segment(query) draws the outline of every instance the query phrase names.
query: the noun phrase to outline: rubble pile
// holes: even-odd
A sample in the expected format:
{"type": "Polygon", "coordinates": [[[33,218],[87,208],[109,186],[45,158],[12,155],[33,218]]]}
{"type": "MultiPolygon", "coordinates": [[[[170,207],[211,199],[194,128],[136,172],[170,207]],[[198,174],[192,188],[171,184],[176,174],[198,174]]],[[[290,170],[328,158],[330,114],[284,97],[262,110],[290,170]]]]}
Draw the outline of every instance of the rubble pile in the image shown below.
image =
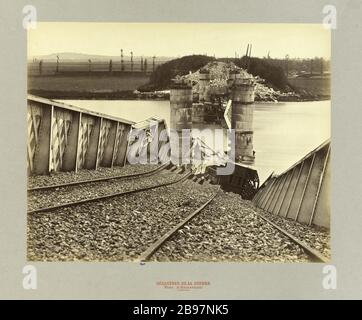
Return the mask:
{"type": "Polygon", "coordinates": [[[282,93],[273,89],[265,84],[265,80],[258,76],[254,76],[250,74],[245,70],[236,66],[233,62],[210,62],[201,69],[193,73],[187,74],[189,75],[182,76],[183,79],[188,80],[193,84],[193,91],[198,93],[198,85],[200,76],[200,72],[208,72],[210,76],[210,81],[209,83],[210,89],[216,92],[226,92],[228,84],[227,81],[230,76],[230,72],[237,71],[241,74],[242,78],[249,78],[253,79],[256,84],[255,91],[255,101],[268,101],[277,102],[281,98],[285,96],[296,95],[293,93],[282,93]]]}
{"type": "Polygon", "coordinates": [[[280,91],[276,91],[272,88],[270,88],[261,83],[257,82],[256,81],[255,94],[255,100],[258,101],[272,101],[277,102],[281,95],[281,93],[280,91]]]}

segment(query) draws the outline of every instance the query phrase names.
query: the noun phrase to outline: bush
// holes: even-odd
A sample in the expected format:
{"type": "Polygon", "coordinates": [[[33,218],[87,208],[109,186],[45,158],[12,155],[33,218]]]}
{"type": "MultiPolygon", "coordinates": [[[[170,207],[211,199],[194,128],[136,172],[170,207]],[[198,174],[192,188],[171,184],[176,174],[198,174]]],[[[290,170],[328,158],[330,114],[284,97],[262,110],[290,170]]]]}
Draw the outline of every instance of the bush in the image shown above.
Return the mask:
{"type": "MultiPolygon", "coordinates": [[[[248,58],[244,56],[240,59],[221,58],[216,60],[215,58],[203,55],[191,55],[169,61],[157,67],[155,71],[151,75],[149,83],[138,88],[139,91],[149,91],[169,89],[172,79],[177,75],[185,75],[189,73],[189,71],[194,72],[203,67],[211,61],[232,62],[239,67],[246,69],[248,62],[248,58]]],[[[257,58],[250,58],[248,72],[254,76],[258,76],[266,80],[266,84],[274,89],[284,91],[287,87],[287,79],[282,68],[274,65],[265,60],[257,58]]]]}
{"type": "Polygon", "coordinates": [[[211,61],[215,60],[215,58],[203,55],[193,55],[189,56],[185,56],[181,58],[172,60],[165,63],[157,67],[155,71],[151,75],[150,79],[150,83],[140,87],[139,90],[141,91],[160,90],[164,90],[169,88],[171,84],[171,79],[175,78],[176,75],[185,75],[189,73],[189,71],[194,72],[201,68],[205,65],[211,61]]]}
{"type": "MultiPolygon", "coordinates": [[[[267,84],[275,89],[280,90],[285,90],[287,86],[287,78],[282,68],[278,66],[273,65],[264,60],[257,58],[250,58],[250,64],[249,62],[248,72],[254,76],[258,76],[266,80],[267,84]]],[[[240,59],[234,59],[233,61],[238,67],[246,68],[248,64],[248,58],[244,56],[240,59]]]]}

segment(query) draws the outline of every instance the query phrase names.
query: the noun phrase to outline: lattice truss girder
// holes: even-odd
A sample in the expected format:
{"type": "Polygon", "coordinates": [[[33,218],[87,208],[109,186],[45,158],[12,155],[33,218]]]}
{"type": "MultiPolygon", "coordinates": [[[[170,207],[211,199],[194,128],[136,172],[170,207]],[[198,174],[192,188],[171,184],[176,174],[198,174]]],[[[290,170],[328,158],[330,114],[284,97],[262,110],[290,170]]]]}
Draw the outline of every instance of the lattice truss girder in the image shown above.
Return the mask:
{"type": "Polygon", "coordinates": [[[63,159],[64,153],[68,143],[68,138],[71,124],[72,120],[72,112],[54,108],[53,116],[51,120],[52,131],[51,144],[51,150],[49,167],[49,171],[59,171],[62,167],[63,163],[63,159]]]}
{"type": "Polygon", "coordinates": [[[97,153],[97,164],[103,163],[102,162],[105,150],[106,147],[108,142],[109,134],[111,127],[112,123],[110,120],[102,119],[101,123],[101,127],[100,131],[98,148],[97,153]]]}
{"type": "Polygon", "coordinates": [[[79,147],[77,158],[77,165],[78,169],[84,168],[83,167],[85,162],[86,156],[87,151],[89,146],[91,135],[95,123],[95,119],[93,117],[89,117],[84,115],[82,115],[81,120],[79,136],[78,141],[78,149],[79,147]]]}
{"type": "Polygon", "coordinates": [[[119,123],[118,123],[115,142],[113,155],[112,164],[115,163],[118,157],[118,151],[119,153],[121,142],[122,144],[123,139],[127,138],[128,137],[124,137],[126,131],[126,127],[123,125],[119,123]]]}
{"type": "Polygon", "coordinates": [[[34,168],[34,162],[36,150],[39,142],[40,127],[41,123],[42,115],[42,108],[34,104],[29,104],[27,110],[27,127],[28,131],[27,152],[27,161],[28,171],[32,172],[34,168]]]}

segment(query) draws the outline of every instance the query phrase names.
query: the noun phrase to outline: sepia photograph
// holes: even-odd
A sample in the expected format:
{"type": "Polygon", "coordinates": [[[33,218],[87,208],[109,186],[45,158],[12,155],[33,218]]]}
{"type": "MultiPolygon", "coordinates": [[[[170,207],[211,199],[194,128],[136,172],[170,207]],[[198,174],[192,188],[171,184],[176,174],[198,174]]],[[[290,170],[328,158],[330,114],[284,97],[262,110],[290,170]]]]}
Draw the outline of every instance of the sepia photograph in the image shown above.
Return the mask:
{"type": "Polygon", "coordinates": [[[331,244],[331,103],[331,30],[318,23],[166,23],[64,22],[37,22],[37,27],[27,29],[27,202],[26,259],[32,262],[145,262],[286,263],[329,263],[333,255],[331,244]]]}

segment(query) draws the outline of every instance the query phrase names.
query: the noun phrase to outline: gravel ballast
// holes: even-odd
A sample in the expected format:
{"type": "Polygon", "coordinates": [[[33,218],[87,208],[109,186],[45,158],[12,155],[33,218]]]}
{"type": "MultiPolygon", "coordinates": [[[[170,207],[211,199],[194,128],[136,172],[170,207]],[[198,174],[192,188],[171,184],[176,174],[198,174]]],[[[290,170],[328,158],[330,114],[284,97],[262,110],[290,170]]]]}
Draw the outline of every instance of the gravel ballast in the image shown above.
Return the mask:
{"type": "Polygon", "coordinates": [[[152,261],[220,261],[247,262],[308,262],[309,260],[303,249],[255,214],[255,209],[250,201],[241,200],[240,196],[230,193],[220,192],[218,196],[197,216],[182,228],[159,248],[151,258],[152,261]]]}
{"type": "MultiPolygon", "coordinates": [[[[28,214],[28,261],[134,261],[157,240],[197,209],[214,195],[218,187],[205,182],[201,185],[188,179],[182,182],[159,188],[127,195],[39,213],[28,214]]],[[[330,236],[328,231],[321,228],[311,227],[267,213],[254,207],[250,201],[243,200],[236,194],[220,191],[211,203],[163,244],[151,257],[151,261],[165,261],[178,262],[182,261],[219,262],[309,262],[310,260],[302,248],[261,218],[261,214],[291,234],[326,256],[330,258],[330,236]]],[[[164,170],[152,175],[122,180],[113,180],[86,185],[62,188],[51,192],[45,191],[30,193],[29,208],[49,206],[111,193],[137,189],[180,179],[187,172],[164,170]]]]}
{"type": "Polygon", "coordinates": [[[260,209],[256,208],[257,212],[263,215],[272,222],[276,224],[295,237],[300,240],[304,242],[312,248],[318,251],[327,258],[331,258],[330,236],[330,232],[326,229],[321,227],[315,226],[310,226],[288,219],[272,214],[260,209]]]}
{"type": "Polygon", "coordinates": [[[122,192],[139,189],[165,183],[171,182],[180,179],[182,175],[175,172],[172,172],[168,170],[163,170],[152,175],[123,179],[118,179],[103,181],[87,183],[79,185],[67,186],[49,190],[41,190],[28,192],[28,210],[33,210],[41,208],[64,204],[85,199],[89,199],[114,193],[122,192]]]}
{"type": "Polygon", "coordinates": [[[76,260],[97,261],[131,261],[135,259],[154,242],[165,233],[205,202],[215,193],[216,187],[205,183],[201,185],[186,179],[186,181],[169,186],[129,195],[81,205],[74,207],[61,208],[53,211],[33,214],[28,215],[28,261],[72,261],[76,260]]]}
{"type": "Polygon", "coordinates": [[[96,170],[92,170],[82,169],[77,171],[77,173],[73,171],[71,172],[53,172],[48,175],[36,175],[28,177],[28,188],[31,188],[47,186],[76,182],[86,180],[101,178],[104,178],[116,175],[127,175],[131,174],[144,173],[156,169],[161,165],[145,164],[135,164],[133,165],[127,165],[123,167],[116,167],[110,168],[100,167],[96,170]]]}

